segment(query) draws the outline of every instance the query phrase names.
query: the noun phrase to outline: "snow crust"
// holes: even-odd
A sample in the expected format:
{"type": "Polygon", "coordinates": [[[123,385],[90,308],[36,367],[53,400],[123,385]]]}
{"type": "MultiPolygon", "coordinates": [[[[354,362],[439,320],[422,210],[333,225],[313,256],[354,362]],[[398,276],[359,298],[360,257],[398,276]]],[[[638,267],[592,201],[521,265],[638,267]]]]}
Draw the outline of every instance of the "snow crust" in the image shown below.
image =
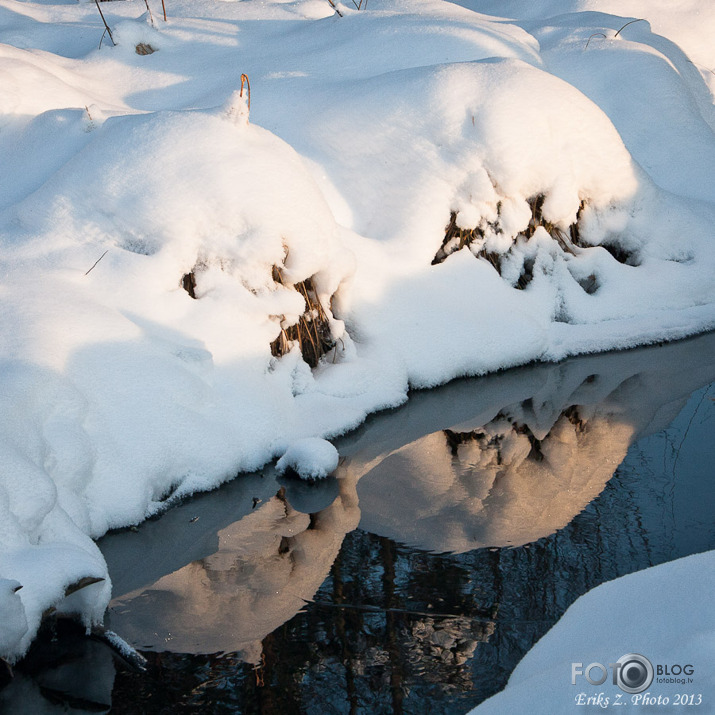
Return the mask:
{"type": "MultiPolygon", "coordinates": [[[[112,589],[94,539],[108,530],[137,523],[183,496],[206,489],[282,455],[306,438],[329,438],[356,427],[368,413],[405,402],[408,390],[534,361],[674,339],[715,328],[714,81],[711,35],[715,10],[690,2],[579,0],[555,3],[421,0],[373,1],[366,11],[340,5],[341,17],[326,2],[176,1],[166,24],[135,0],[103,6],[117,44],[108,42],[94,4],[0,0],[0,157],[0,294],[0,396],[0,614],[0,656],[13,661],[25,652],[47,607],[76,611],[88,625],[100,621],[112,589]],[[311,371],[296,345],[277,357],[270,348],[309,308],[297,286],[309,280],[320,302],[334,346],[311,371]],[[452,213],[460,229],[478,229],[478,239],[436,263],[452,213]],[[537,197],[543,197],[541,224],[526,238],[537,197]],[[67,588],[87,577],[105,578],[66,597],[67,588]],[[249,74],[253,97],[239,91],[241,72],[249,74]],[[623,27],[625,10],[649,20],[623,27]],[[143,56],[134,50],[141,41],[156,51],[143,56]]],[[[314,452],[293,462],[321,475],[336,456],[314,452]]]]}

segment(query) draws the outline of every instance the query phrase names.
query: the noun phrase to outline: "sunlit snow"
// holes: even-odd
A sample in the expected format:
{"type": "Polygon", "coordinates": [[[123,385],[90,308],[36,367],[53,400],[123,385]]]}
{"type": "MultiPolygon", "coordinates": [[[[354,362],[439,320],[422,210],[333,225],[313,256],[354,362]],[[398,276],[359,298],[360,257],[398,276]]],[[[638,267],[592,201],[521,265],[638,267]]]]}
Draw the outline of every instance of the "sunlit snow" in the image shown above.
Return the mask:
{"type": "Polygon", "coordinates": [[[129,0],[101,4],[116,45],[106,35],[94,2],[0,0],[0,272],[0,396],[0,656],[13,662],[27,650],[48,607],[78,614],[86,625],[100,622],[112,592],[103,558],[92,539],[156,514],[174,501],[277,459],[305,476],[324,477],[337,467],[337,452],[324,440],[346,433],[374,411],[404,403],[408,390],[534,361],[676,339],[715,328],[715,73],[715,7],[687,0],[676,3],[607,0],[519,1],[372,0],[366,9],[314,0],[288,2],[168,0],[166,23],[158,5],[129,0]],[[308,341],[325,349],[315,368],[303,360],[308,341]],[[300,320],[312,330],[299,341],[291,336],[300,320]],[[67,595],[83,578],[97,581],[67,595]]]}

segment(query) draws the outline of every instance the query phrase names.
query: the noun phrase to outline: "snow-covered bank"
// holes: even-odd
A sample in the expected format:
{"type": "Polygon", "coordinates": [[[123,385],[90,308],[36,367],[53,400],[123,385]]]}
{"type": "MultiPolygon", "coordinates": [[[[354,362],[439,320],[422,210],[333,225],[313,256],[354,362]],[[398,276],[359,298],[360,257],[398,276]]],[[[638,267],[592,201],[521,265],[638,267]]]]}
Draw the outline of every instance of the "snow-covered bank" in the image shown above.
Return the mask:
{"type": "MultiPolygon", "coordinates": [[[[597,587],[574,603],[559,622],[525,657],[514,672],[506,689],[472,711],[474,715],[526,711],[539,715],[572,713],[582,708],[589,711],[624,705],[647,711],[670,712],[679,711],[679,705],[700,705],[703,712],[711,712],[715,681],[710,664],[714,658],[715,615],[711,607],[715,576],[715,551],[709,551],[628,575],[597,587]],[[594,686],[578,675],[572,685],[572,664],[612,663],[629,653],[641,654],[661,670],[648,690],[630,694],[611,682],[611,674],[601,686],[594,686]]],[[[599,679],[602,671],[593,668],[592,679],[599,679]]]]}
{"type": "MultiPolygon", "coordinates": [[[[360,423],[369,412],[404,402],[408,389],[537,360],[678,338],[715,327],[713,83],[696,65],[710,60],[696,31],[684,34],[666,12],[614,34],[629,19],[610,15],[612,2],[573,2],[570,15],[539,14],[508,2],[516,21],[490,18],[491,3],[474,0],[468,8],[437,0],[376,1],[365,11],[342,7],[338,17],[327,2],[175,2],[169,7],[170,21],[151,26],[143,3],[131,1],[103,5],[118,45],[97,45],[103,29],[95,5],[0,0],[2,88],[0,92],[0,225],[2,286],[0,386],[4,407],[0,423],[0,592],[2,657],[14,659],[26,649],[46,608],[61,605],[66,588],[107,573],[91,538],[155,514],[169,499],[203,490],[279,456],[297,439],[341,434],[360,423]],[[299,319],[316,331],[308,340],[330,348],[313,371],[290,342],[299,319]],[[243,71],[251,77],[252,99],[238,93],[243,71]],[[140,41],[157,51],[140,56],[134,49],[140,41]]],[[[107,579],[78,590],[64,607],[81,613],[88,623],[100,619],[111,590],[107,579]]],[[[647,17],[646,0],[628,7],[647,17]]],[[[705,22],[715,22],[715,10],[700,9],[705,22]]]]}

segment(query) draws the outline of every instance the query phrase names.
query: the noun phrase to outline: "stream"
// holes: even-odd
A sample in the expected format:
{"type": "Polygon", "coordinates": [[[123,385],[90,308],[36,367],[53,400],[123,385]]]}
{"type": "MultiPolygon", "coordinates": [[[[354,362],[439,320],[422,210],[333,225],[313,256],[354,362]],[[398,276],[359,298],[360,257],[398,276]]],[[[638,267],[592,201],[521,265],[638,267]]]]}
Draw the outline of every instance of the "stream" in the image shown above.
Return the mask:
{"type": "Polygon", "coordinates": [[[110,534],[100,540],[114,586],[106,624],[147,657],[147,672],[132,672],[104,645],[71,631],[38,641],[11,684],[0,692],[0,709],[15,713],[66,712],[158,713],[464,713],[504,687],[515,665],[578,597],[602,583],[646,567],[715,548],[715,333],[668,345],[572,359],[556,365],[534,365],[484,377],[459,380],[435,390],[415,392],[404,407],[372,416],[356,431],[335,441],[342,458],[335,476],[315,485],[275,475],[273,468],[241,477],[211,493],[198,496],[133,529],[110,534]]]}

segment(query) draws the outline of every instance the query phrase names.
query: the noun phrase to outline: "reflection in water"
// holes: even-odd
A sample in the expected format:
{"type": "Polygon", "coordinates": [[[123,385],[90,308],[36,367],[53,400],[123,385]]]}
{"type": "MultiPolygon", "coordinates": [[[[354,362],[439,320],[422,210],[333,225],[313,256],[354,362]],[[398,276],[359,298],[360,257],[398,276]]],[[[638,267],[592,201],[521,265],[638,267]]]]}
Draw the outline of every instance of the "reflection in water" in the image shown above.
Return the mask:
{"type": "Polygon", "coordinates": [[[80,712],[107,713],[111,708],[115,671],[111,652],[105,644],[85,638],[79,626],[59,623],[58,628],[62,636],[61,641],[48,632],[41,633],[39,642],[26,659],[7,687],[0,691],[0,713],[28,714],[80,712]],[[87,677],[89,671],[93,677],[87,677]]]}
{"type": "Polygon", "coordinates": [[[310,487],[292,481],[279,486],[271,474],[247,476],[190,502],[133,531],[111,535],[100,541],[115,586],[109,626],[149,653],[150,675],[115,674],[113,712],[161,712],[168,707],[193,712],[464,712],[501,688],[519,659],[578,596],[607,579],[715,545],[706,420],[715,416],[713,401],[697,395],[676,420],[691,393],[715,379],[715,334],[679,344],[521,369],[414,394],[406,407],[374,417],[338,444],[342,459],[336,479],[310,487]]]}
{"type": "Polygon", "coordinates": [[[261,642],[267,635],[292,617],[311,599],[326,577],[339,551],[345,534],[357,527],[359,516],[354,485],[348,480],[340,480],[338,495],[330,505],[319,512],[309,515],[295,510],[286,498],[284,488],[244,517],[218,531],[218,550],[160,578],[147,589],[141,587],[114,599],[111,608],[111,626],[133,642],[148,647],[188,653],[212,653],[222,651],[238,651],[245,662],[258,664],[262,654],[261,642]]]}
{"type": "Polygon", "coordinates": [[[601,492],[632,444],[639,436],[666,428],[694,389],[710,382],[715,375],[712,335],[704,337],[701,350],[687,352],[686,343],[663,350],[639,351],[572,360],[557,366],[543,365],[483,379],[451,383],[434,395],[418,392],[399,413],[380,417],[346,440],[340,454],[350,451],[348,467],[359,480],[358,490],[362,529],[426,550],[459,553],[486,546],[522,545],[546,536],[565,526],[601,492]]]}
{"type": "Polygon", "coordinates": [[[365,515],[363,528],[426,550],[459,553],[487,546],[521,545],[549,535],[565,525],[601,492],[626,453],[635,429],[598,408],[586,411],[571,407],[564,411],[548,429],[535,431],[536,425],[524,419],[522,404],[510,411],[503,410],[493,419],[477,428],[465,431],[444,430],[424,437],[395,451],[368,472],[360,490],[360,503],[365,515]],[[388,501],[394,491],[400,494],[399,504],[388,501]]]}

